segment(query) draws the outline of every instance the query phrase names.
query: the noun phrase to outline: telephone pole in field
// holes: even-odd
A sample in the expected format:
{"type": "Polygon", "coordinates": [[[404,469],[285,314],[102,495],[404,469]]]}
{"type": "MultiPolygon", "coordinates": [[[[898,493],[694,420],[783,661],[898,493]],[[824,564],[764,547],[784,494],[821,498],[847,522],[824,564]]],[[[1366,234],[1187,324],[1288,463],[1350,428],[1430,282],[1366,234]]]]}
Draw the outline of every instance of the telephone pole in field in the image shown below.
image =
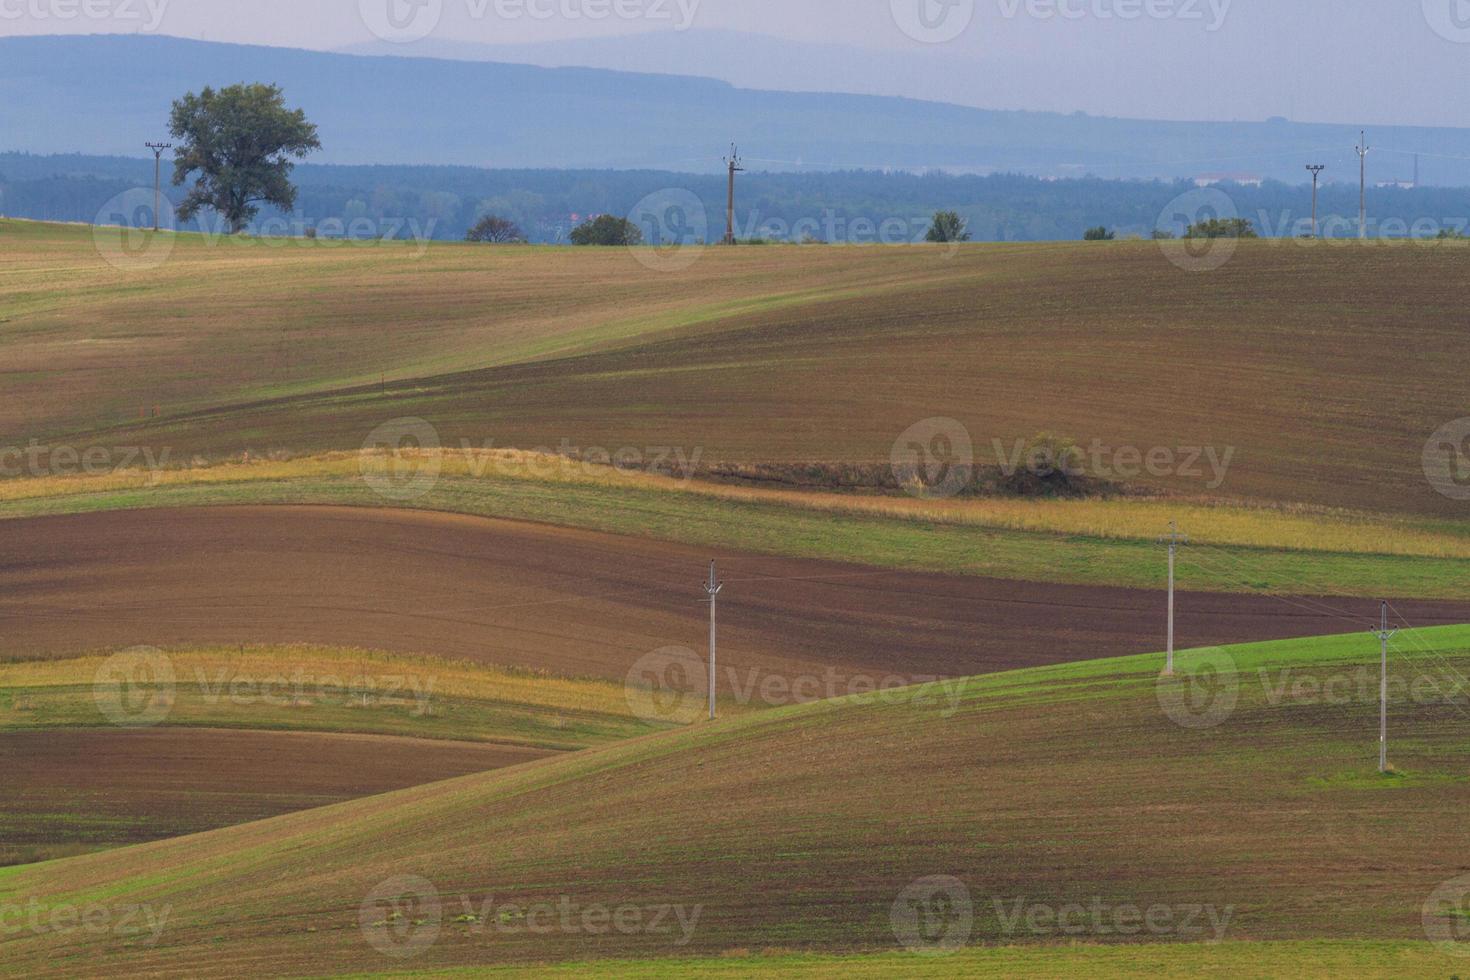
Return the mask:
{"type": "Polygon", "coordinates": [[[728,171],[727,220],[727,229],[723,244],[728,245],[736,245],[735,224],[735,174],[744,171],[736,145],[732,143],[730,156],[726,160],[728,171]]]}
{"type": "Polygon", "coordinates": [[[1312,173],[1312,238],[1316,239],[1319,235],[1318,212],[1318,185],[1320,173],[1326,169],[1325,165],[1307,165],[1306,169],[1312,173]]]}
{"type": "Polygon", "coordinates": [[[717,637],[716,615],[717,597],[723,589],[723,584],[717,580],[716,563],[713,559],[710,564],[708,584],[704,587],[709,600],[710,607],[709,636],[709,682],[708,686],[709,718],[712,722],[716,717],[716,702],[717,686],[716,663],[717,637]]]}
{"type": "Polygon", "coordinates": [[[1388,771],[1387,748],[1387,713],[1388,677],[1388,642],[1399,630],[1389,630],[1388,619],[1388,601],[1383,601],[1381,608],[1381,620],[1379,629],[1375,631],[1380,640],[1381,646],[1380,724],[1380,750],[1379,771],[1382,775],[1388,771]]]}
{"type": "Polygon", "coordinates": [[[1188,543],[1188,537],[1179,533],[1177,523],[1171,521],[1169,534],[1159,540],[1168,545],[1168,576],[1167,629],[1166,676],[1172,676],[1174,672],[1175,621],[1175,602],[1176,560],[1178,546],[1182,543],[1188,543]]]}
{"type": "Polygon", "coordinates": [[[1371,148],[1366,143],[1366,136],[1365,131],[1360,131],[1360,142],[1356,149],[1360,159],[1360,240],[1366,240],[1366,157],[1371,148]]]}
{"type": "Polygon", "coordinates": [[[164,151],[172,148],[172,144],[149,142],[144,145],[155,153],[155,185],[154,230],[156,234],[160,229],[161,197],[161,156],[164,151]]]}

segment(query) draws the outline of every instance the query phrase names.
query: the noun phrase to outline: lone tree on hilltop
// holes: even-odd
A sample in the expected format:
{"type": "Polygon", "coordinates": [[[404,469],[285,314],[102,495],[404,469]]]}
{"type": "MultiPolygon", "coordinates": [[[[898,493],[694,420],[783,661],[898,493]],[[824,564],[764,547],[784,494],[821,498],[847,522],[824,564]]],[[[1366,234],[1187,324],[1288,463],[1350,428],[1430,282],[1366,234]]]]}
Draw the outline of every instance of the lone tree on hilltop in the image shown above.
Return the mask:
{"type": "Polygon", "coordinates": [[[484,215],[469,231],[466,236],[466,241],[496,244],[521,243],[527,241],[524,233],[513,221],[494,215],[484,215]]]}
{"type": "Polygon", "coordinates": [[[956,211],[941,211],[934,215],[933,222],[925,237],[927,241],[937,243],[966,242],[970,240],[971,236],[966,229],[966,223],[956,211]]]}
{"type": "Polygon", "coordinates": [[[177,211],[181,219],[190,220],[203,208],[213,209],[227,221],[232,234],[242,231],[265,203],[287,212],[294,208],[297,193],[289,178],[294,162],[320,147],[316,126],[308,122],[303,111],[286,108],[282,90],[276,85],[240,84],[216,90],[206,86],[197,96],[191,92],[173,104],[170,123],[171,135],[180,142],[175,161],[173,184],[182,186],[195,171],[200,175],[177,211]]]}
{"type": "Polygon", "coordinates": [[[574,245],[617,246],[635,246],[643,243],[643,234],[640,228],[625,218],[609,215],[603,215],[586,222],[574,229],[570,234],[570,240],[574,245]]]}

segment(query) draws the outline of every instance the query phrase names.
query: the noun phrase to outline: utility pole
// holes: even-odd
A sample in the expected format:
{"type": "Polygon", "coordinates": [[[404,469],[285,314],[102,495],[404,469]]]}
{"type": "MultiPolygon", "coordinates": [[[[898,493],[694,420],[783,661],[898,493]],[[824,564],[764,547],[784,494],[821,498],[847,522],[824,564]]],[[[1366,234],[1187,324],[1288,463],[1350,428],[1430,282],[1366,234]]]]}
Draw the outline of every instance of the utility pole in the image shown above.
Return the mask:
{"type": "Polygon", "coordinates": [[[1170,533],[1159,541],[1168,544],[1168,613],[1166,662],[1165,675],[1172,676],[1174,672],[1175,626],[1175,574],[1177,550],[1180,543],[1188,543],[1188,536],[1180,535],[1176,522],[1170,521],[1170,533]]]}
{"type": "Polygon", "coordinates": [[[712,722],[716,717],[716,698],[717,690],[716,657],[717,642],[716,615],[717,598],[724,585],[717,580],[716,563],[713,559],[710,564],[709,579],[705,589],[710,604],[709,647],[709,683],[708,688],[709,718],[712,722]]]}
{"type": "Polygon", "coordinates": [[[172,144],[148,142],[144,145],[155,153],[155,196],[154,219],[154,230],[156,234],[160,229],[159,225],[161,209],[161,156],[164,151],[172,148],[172,144]]]}
{"type": "Polygon", "coordinates": [[[723,244],[736,245],[735,224],[735,174],[744,171],[736,145],[732,143],[731,148],[731,154],[726,160],[728,172],[727,221],[727,229],[723,244]]]}
{"type": "Polygon", "coordinates": [[[1360,131],[1360,143],[1356,149],[1360,159],[1360,240],[1366,240],[1366,157],[1371,148],[1366,143],[1366,136],[1365,131],[1360,131]]]}
{"type": "Polygon", "coordinates": [[[1380,726],[1380,749],[1379,772],[1385,775],[1388,769],[1387,752],[1387,723],[1388,709],[1387,705],[1388,687],[1388,642],[1399,630],[1390,630],[1388,624],[1388,601],[1383,601],[1381,608],[1381,620],[1380,627],[1376,632],[1381,644],[1380,726]]]}
{"type": "Polygon", "coordinates": [[[1307,165],[1306,169],[1312,173],[1313,188],[1312,193],[1312,238],[1316,239],[1319,235],[1318,212],[1318,183],[1320,173],[1326,169],[1325,165],[1307,165]]]}

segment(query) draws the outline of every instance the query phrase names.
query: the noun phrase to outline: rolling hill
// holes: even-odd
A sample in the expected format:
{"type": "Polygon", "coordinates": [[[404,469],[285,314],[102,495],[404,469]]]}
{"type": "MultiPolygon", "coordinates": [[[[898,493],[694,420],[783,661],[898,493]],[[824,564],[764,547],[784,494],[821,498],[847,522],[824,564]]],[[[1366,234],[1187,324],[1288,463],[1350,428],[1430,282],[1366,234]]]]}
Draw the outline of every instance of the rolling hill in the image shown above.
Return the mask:
{"type": "Polygon", "coordinates": [[[1013,456],[1017,443],[1046,430],[1102,449],[1104,465],[1138,485],[1180,494],[1459,518],[1461,503],[1435,491],[1422,466],[1427,442],[1464,411],[1456,395],[1460,247],[1247,242],[1215,272],[1185,272],[1156,243],[972,245],[950,251],[925,247],[709,249],[676,271],[651,254],[621,250],[491,249],[422,243],[329,244],[177,236],[157,258],[119,270],[102,261],[87,229],[5,222],[0,246],[8,271],[0,289],[9,400],[0,409],[0,446],[59,440],[78,446],[145,447],[181,460],[358,449],[382,423],[413,416],[428,420],[446,448],[675,448],[702,464],[887,464],[897,439],[916,422],[943,416],[962,424],[983,464],[1013,456]],[[1154,476],[1142,463],[1157,448],[1180,464],[1154,476]]]}
{"type": "Polygon", "coordinates": [[[1136,942],[1203,944],[1203,962],[1246,956],[1257,941],[1304,972],[1353,954],[1317,943],[1353,938],[1366,964],[1407,963],[1448,972],[1455,962],[1454,907],[1441,901],[1463,874],[1462,828],[1442,816],[1466,803],[1467,722],[1458,678],[1470,649],[1470,632],[1454,628],[1403,633],[1394,644],[1393,774],[1376,774],[1376,689],[1364,697],[1352,681],[1377,655],[1369,636],[1196,651],[1181,655],[1182,678],[1160,680],[1156,656],[1033,669],[972,680],[956,706],[913,689],[905,696],[861,696],[769,711],[207,834],[0,872],[0,903],[35,910],[43,927],[0,935],[0,970],[33,976],[128,972],[291,975],[657,957],[676,970],[681,957],[758,956],[761,948],[799,952],[943,951],[954,940],[1022,949],[967,957],[1021,956],[1064,940],[1097,944],[1117,967],[1171,955],[1136,942]],[[153,931],[45,927],[55,909],[142,909],[153,931]]]}
{"type": "Polygon", "coordinates": [[[0,819],[0,866],[21,864],[208,830],[618,741],[661,727],[658,718],[636,718],[620,684],[552,677],[543,671],[510,671],[459,661],[341,648],[242,644],[227,646],[132,647],[110,654],[37,658],[10,644],[0,656],[0,761],[6,774],[6,808],[0,819]]]}

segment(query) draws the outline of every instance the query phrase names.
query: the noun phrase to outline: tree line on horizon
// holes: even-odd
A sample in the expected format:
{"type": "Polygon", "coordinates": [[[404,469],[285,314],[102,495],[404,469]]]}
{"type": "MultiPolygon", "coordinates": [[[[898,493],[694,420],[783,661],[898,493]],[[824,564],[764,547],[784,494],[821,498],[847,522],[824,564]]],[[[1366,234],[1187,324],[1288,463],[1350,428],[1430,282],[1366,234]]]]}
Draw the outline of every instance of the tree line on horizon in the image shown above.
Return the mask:
{"type": "MultiPolygon", "coordinates": [[[[697,201],[704,213],[701,240],[715,241],[723,231],[724,177],[649,171],[476,170],[458,167],[361,167],[296,165],[321,145],[315,128],[275,85],[242,85],[188,94],[173,104],[170,131],[178,143],[170,198],[183,226],[227,234],[252,231],[308,237],[339,225],[349,237],[419,236],[442,240],[623,243],[659,239],[626,217],[649,195],[672,187],[697,201]]],[[[1171,199],[1198,190],[1191,181],[1050,180],[1013,174],[979,176],[845,171],[825,173],[746,173],[738,187],[738,241],[1011,241],[1190,235],[1189,226],[1161,232],[1158,218],[1171,199]]],[[[0,154],[0,214],[60,221],[92,221],[108,200],[127,189],[152,186],[152,160],[0,154]]],[[[1375,189],[1369,207],[1376,221],[1395,220],[1407,228],[1427,221],[1420,237],[1456,237],[1470,227],[1470,191],[1459,188],[1375,189]]],[[[1290,235],[1310,213],[1310,196],[1300,187],[1270,182],[1224,188],[1240,215],[1235,234],[1290,235]]],[[[1320,205],[1324,223],[1355,230],[1358,189],[1324,186],[1320,205]]]]}

